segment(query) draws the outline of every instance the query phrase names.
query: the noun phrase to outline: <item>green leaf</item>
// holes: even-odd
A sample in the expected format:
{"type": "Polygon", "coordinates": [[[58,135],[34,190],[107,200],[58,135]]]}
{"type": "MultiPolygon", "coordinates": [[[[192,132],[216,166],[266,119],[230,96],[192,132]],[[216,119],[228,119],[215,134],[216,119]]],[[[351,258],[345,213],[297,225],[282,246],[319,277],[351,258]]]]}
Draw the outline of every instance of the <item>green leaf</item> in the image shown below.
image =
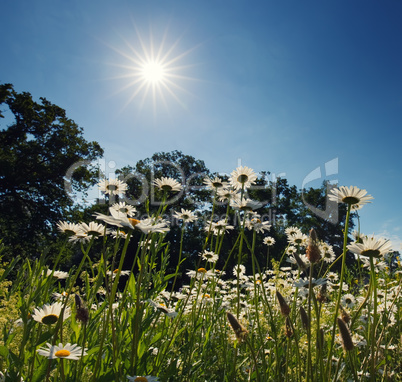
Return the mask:
{"type": "Polygon", "coordinates": [[[134,276],[131,272],[128,283],[128,291],[131,295],[133,298],[136,294],[136,281],[134,276]]]}
{"type": "Polygon", "coordinates": [[[153,338],[151,339],[150,344],[151,345],[157,342],[162,336],[162,332],[157,332],[159,333],[155,334],[153,338]]]}
{"type": "Polygon", "coordinates": [[[7,348],[8,347],[2,346],[0,346],[0,356],[6,358],[8,357],[9,352],[7,348]]]}
{"type": "Polygon", "coordinates": [[[42,333],[37,342],[35,345],[36,347],[39,346],[45,342],[52,337],[53,333],[49,331],[42,333]]]}
{"type": "MultiPolygon", "coordinates": [[[[48,364],[50,360],[45,360],[47,361],[42,362],[39,368],[35,368],[34,374],[32,378],[32,382],[40,382],[44,381],[47,373],[48,364]]],[[[54,364],[52,361],[51,364],[54,364]]]]}

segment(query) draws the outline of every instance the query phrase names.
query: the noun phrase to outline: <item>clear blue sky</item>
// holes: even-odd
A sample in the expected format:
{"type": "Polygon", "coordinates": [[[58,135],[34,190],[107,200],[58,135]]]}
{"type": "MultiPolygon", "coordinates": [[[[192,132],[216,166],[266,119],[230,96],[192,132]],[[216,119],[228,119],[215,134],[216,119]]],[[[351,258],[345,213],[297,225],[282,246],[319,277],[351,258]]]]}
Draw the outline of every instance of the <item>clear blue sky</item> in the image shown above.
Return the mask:
{"type": "Polygon", "coordinates": [[[11,82],[17,91],[28,91],[37,99],[42,96],[65,109],[68,116],[84,128],[86,139],[98,141],[105,150],[105,162],[115,161],[117,167],[132,164],[157,152],[177,149],[204,161],[210,170],[229,174],[240,163],[257,171],[268,170],[275,174],[285,174],[290,184],[300,188],[310,172],[320,166],[322,177],[306,186],[319,186],[324,179],[337,179],[340,185],[354,185],[365,189],[376,198],[360,212],[362,233],[384,235],[393,240],[397,251],[402,240],[401,176],[402,78],[402,0],[320,0],[314,1],[158,0],[94,1],[70,0],[2,1],[0,17],[1,44],[0,83],[11,82]],[[133,60],[151,53],[151,42],[156,56],[159,49],[166,61],[172,82],[153,100],[150,92],[145,96],[143,90],[133,97],[141,83],[132,84],[136,64],[133,60]],[[325,162],[338,160],[337,174],[325,177],[325,162]]]}

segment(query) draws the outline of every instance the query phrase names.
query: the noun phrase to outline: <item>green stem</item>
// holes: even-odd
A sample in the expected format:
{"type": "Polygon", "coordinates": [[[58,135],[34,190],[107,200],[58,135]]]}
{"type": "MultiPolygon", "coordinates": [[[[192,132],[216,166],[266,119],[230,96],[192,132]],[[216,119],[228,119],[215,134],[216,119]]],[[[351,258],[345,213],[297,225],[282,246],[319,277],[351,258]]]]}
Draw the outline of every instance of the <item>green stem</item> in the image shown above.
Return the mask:
{"type": "Polygon", "coordinates": [[[376,353],[375,349],[376,341],[376,337],[377,315],[377,290],[376,275],[373,257],[370,255],[370,268],[372,284],[373,292],[373,306],[374,310],[373,315],[373,320],[371,328],[371,361],[370,380],[375,382],[376,378],[376,353]]]}
{"type": "Polygon", "coordinates": [[[331,371],[332,357],[335,338],[335,334],[337,323],[338,312],[340,304],[341,297],[345,272],[346,256],[348,237],[349,221],[351,208],[351,204],[348,204],[347,214],[346,215],[344,233],[343,252],[341,256],[342,258],[341,273],[339,285],[339,290],[336,302],[334,313],[334,320],[332,330],[331,341],[328,353],[327,360],[327,368],[326,372],[328,381],[332,380],[331,379],[331,371]]]}

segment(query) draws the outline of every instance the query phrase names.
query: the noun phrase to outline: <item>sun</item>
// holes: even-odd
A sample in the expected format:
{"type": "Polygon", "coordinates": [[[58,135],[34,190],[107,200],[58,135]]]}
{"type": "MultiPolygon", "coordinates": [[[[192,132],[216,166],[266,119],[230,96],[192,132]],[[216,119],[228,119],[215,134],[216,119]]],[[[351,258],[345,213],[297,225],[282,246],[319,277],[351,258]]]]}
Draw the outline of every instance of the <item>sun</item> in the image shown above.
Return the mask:
{"type": "Polygon", "coordinates": [[[188,55],[195,47],[180,52],[180,38],[170,44],[167,31],[157,40],[151,31],[148,40],[135,28],[136,34],[129,39],[125,36],[121,37],[124,43],[124,47],[108,46],[119,54],[119,63],[112,65],[119,68],[120,73],[112,77],[113,80],[120,80],[121,85],[115,93],[126,92],[130,93],[127,102],[122,106],[125,108],[132,104],[136,104],[139,109],[145,108],[147,104],[151,104],[155,114],[159,109],[161,103],[167,110],[172,105],[171,100],[186,108],[185,100],[190,93],[186,88],[186,83],[196,80],[188,75],[188,69],[195,65],[188,62],[188,55]]]}
{"type": "Polygon", "coordinates": [[[149,61],[144,64],[142,68],[142,75],[145,81],[156,84],[156,83],[163,82],[166,77],[166,73],[164,65],[159,62],[155,61],[149,61]]]}

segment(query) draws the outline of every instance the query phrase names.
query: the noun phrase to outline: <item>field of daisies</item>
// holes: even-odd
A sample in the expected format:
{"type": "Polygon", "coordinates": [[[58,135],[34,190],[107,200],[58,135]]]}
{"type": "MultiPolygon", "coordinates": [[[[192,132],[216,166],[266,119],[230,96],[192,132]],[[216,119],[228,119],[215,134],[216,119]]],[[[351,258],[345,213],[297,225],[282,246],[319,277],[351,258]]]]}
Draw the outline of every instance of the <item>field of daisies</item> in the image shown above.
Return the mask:
{"type": "MultiPolygon", "coordinates": [[[[211,193],[210,220],[205,224],[203,245],[198,249],[197,267],[186,268],[181,254],[174,265],[170,258],[170,243],[165,239],[171,223],[163,218],[168,198],[181,190],[182,185],[173,178],[158,178],[153,183],[163,194],[163,201],[156,212],[144,218],[137,217],[135,207],[120,201],[110,205],[108,214],[97,213],[89,223],[59,221],[58,228],[68,244],[81,249],[79,263],[67,272],[59,269],[63,252],[50,264],[45,257],[35,260],[14,260],[6,264],[0,260],[0,381],[53,381],[129,381],[142,382],[165,381],[240,381],[402,381],[402,326],[401,267],[389,270],[388,259],[392,249],[388,240],[356,232],[348,237],[352,211],[362,208],[373,199],[366,191],[353,186],[333,188],[328,198],[347,207],[343,236],[343,252],[337,257],[330,245],[320,240],[313,228],[305,233],[295,226],[286,227],[287,241],[279,260],[269,259],[269,249],[278,244],[270,234],[270,222],[260,220],[257,203],[249,198],[247,191],[258,178],[253,170],[242,166],[233,171],[227,183],[218,178],[204,180],[211,193]],[[214,216],[214,200],[226,200],[228,212],[236,215],[236,227],[224,218],[214,216]],[[255,245],[257,238],[266,245],[267,260],[262,264],[257,261],[255,245]],[[346,253],[353,253],[359,265],[359,274],[352,274],[347,265],[346,253]],[[225,237],[229,231],[239,235],[230,251],[222,250],[225,237]],[[249,271],[243,264],[245,254],[252,260],[249,271]],[[218,258],[224,266],[217,269],[218,258]],[[127,259],[132,266],[126,269],[127,259]]],[[[117,198],[125,193],[127,186],[123,181],[103,179],[98,185],[106,197],[112,195],[117,198]]],[[[183,233],[198,218],[195,211],[182,209],[174,213],[183,233]]]]}

